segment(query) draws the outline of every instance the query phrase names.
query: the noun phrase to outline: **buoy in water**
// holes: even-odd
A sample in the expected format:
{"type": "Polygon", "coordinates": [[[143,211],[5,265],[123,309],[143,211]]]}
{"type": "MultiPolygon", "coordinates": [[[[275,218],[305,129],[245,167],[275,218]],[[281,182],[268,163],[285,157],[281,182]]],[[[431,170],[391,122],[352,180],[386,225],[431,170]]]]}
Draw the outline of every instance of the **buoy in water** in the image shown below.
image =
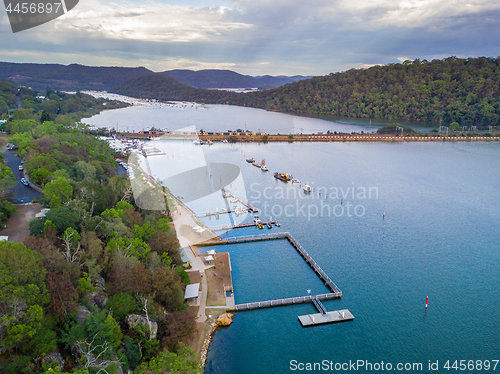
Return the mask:
{"type": "Polygon", "coordinates": [[[425,307],[427,310],[428,304],[428,295],[426,298],[426,303],[425,307]]]}

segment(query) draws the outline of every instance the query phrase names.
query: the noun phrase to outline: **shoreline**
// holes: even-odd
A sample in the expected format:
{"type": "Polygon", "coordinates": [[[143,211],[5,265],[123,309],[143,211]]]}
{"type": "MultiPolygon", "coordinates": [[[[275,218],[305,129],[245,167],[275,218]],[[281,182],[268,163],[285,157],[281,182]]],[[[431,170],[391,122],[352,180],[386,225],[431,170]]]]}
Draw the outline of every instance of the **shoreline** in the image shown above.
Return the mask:
{"type": "Polygon", "coordinates": [[[171,133],[156,135],[156,138],[149,134],[133,133],[116,133],[119,137],[131,139],[150,140],[198,139],[202,142],[237,143],[244,143],[295,142],[484,142],[495,142],[500,141],[500,134],[496,136],[439,136],[441,135],[429,136],[429,134],[413,136],[397,136],[396,134],[380,135],[350,134],[352,135],[341,135],[295,134],[278,134],[254,133],[171,133]]]}
{"type": "Polygon", "coordinates": [[[437,142],[441,141],[462,142],[493,141],[500,141],[500,136],[442,136],[438,135],[434,136],[425,135],[411,136],[397,136],[396,134],[378,135],[353,134],[349,135],[315,134],[280,134],[252,133],[198,133],[198,136],[201,141],[222,142],[255,142],[259,143],[276,142],[437,142]]]}

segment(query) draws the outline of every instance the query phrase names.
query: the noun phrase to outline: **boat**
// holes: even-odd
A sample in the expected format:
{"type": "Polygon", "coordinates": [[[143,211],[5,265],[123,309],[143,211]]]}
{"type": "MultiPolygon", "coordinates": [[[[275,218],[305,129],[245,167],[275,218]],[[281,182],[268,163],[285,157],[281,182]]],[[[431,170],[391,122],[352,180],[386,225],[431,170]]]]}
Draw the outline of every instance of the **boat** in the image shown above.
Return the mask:
{"type": "Polygon", "coordinates": [[[266,165],[265,162],[265,161],[263,158],[261,165],[261,170],[265,171],[269,171],[269,170],[266,165]]]}
{"type": "Polygon", "coordinates": [[[193,144],[198,145],[203,145],[204,143],[199,139],[195,139],[194,141],[193,139],[193,144]]]}
{"type": "Polygon", "coordinates": [[[255,161],[251,164],[254,166],[261,168],[261,163],[259,163],[255,161]]]}
{"type": "Polygon", "coordinates": [[[264,227],[262,223],[259,223],[258,226],[259,229],[263,229],[264,227]]]}
{"type": "Polygon", "coordinates": [[[267,223],[267,228],[270,229],[272,228],[272,224],[271,223],[267,223]]]}
{"type": "Polygon", "coordinates": [[[305,186],[304,184],[303,191],[306,193],[310,193],[312,190],[311,186],[310,186],[306,184],[305,186]]]}
{"type": "Polygon", "coordinates": [[[291,180],[290,176],[288,174],[280,173],[276,172],[274,175],[275,178],[281,180],[285,182],[287,182],[291,180]]]}
{"type": "Polygon", "coordinates": [[[245,160],[249,163],[254,163],[255,161],[255,159],[253,158],[248,158],[245,160]]]}
{"type": "Polygon", "coordinates": [[[282,225],[277,221],[276,220],[275,225],[276,227],[280,227],[282,225]]]}

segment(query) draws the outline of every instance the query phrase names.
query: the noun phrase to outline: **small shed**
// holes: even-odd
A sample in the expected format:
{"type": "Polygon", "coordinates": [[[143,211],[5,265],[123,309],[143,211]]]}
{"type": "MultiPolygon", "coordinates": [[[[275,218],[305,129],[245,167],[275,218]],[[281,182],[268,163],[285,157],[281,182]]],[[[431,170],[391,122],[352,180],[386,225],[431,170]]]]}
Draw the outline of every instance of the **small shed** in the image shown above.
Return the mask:
{"type": "Polygon", "coordinates": [[[193,284],[190,284],[186,286],[185,294],[184,299],[187,300],[197,300],[199,294],[200,284],[201,283],[197,283],[193,284]]]}

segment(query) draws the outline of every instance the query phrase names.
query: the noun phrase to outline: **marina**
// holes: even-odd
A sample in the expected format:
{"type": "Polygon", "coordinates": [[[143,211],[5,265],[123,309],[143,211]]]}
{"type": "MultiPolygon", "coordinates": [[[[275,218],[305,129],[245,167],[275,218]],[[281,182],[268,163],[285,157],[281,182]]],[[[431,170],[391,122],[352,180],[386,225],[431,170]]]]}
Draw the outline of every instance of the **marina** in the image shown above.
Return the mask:
{"type": "Polygon", "coordinates": [[[307,252],[293,237],[289,232],[282,232],[276,233],[256,236],[251,235],[249,236],[234,237],[223,239],[217,242],[208,242],[198,244],[201,246],[220,245],[253,242],[259,241],[276,240],[284,239],[288,240],[293,247],[304,259],[325,284],[332,292],[338,296],[335,297],[341,297],[342,293],[340,290],[330,278],[312,258],[307,252]]]}
{"type": "MultiPolygon", "coordinates": [[[[326,294],[312,295],[296,297],[237,304],[233,307],[227,308],[228,312],[244,311],[265,308],[284,306],[312,302],[321,313],[318,315],[313,315],[299,316],[299,320],[304,328],[315,325],[347,321],[354,320],[353,314],[348,311],[336,311],[328,312],[320,300],[340,299],[343,294],[330,278],[295,239],[287,232],[258,236],[251,236],[237,237],[224,239],[219,242],[204,243],[207,245],[220,245],[227,244],[244,243],[267,240],[273,240],[286,239],[302,257],[324,283],[332,292],[326,294]]],[[[254,225],[259,224],[258,221],[247,225],[254,225]]]]}

